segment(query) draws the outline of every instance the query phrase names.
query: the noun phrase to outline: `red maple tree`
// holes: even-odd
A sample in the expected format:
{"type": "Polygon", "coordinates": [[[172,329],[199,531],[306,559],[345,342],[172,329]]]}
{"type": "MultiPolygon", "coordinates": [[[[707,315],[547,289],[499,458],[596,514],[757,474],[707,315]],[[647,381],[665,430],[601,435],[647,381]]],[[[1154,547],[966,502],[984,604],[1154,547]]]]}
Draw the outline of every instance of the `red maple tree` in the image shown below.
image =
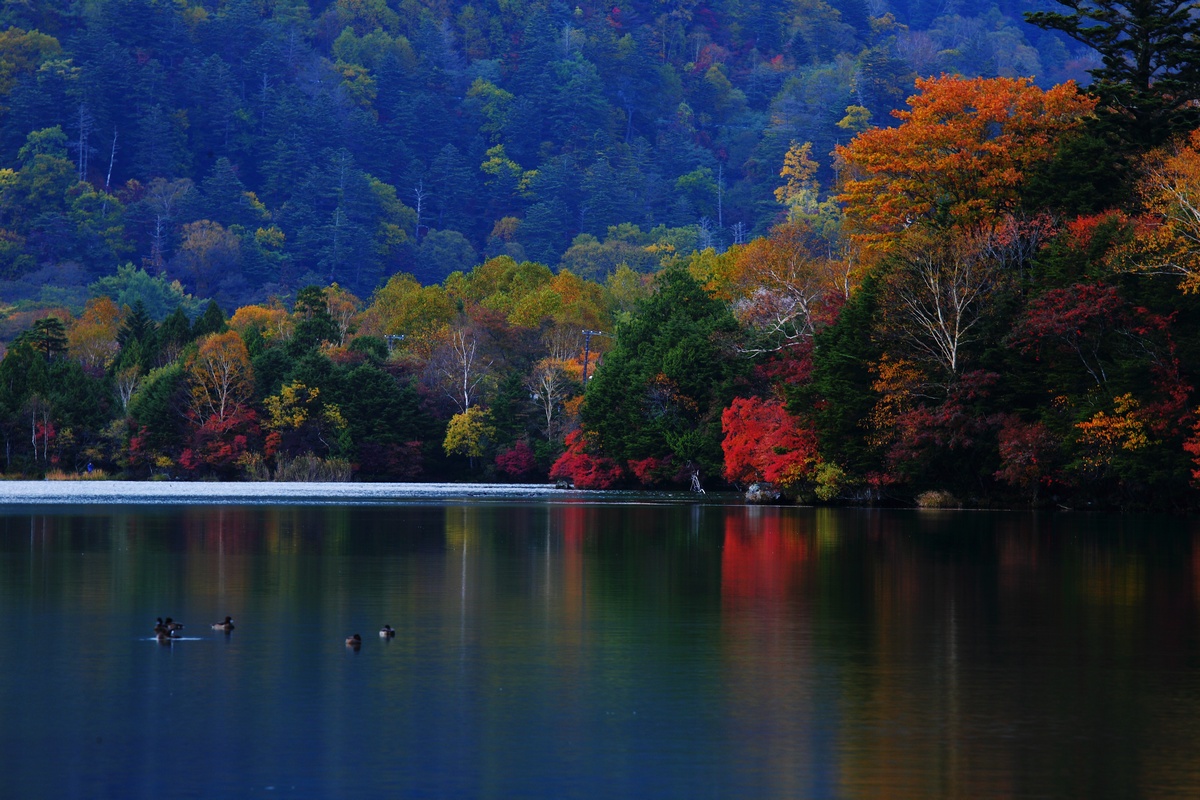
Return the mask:
{"type": "Polygon", "coordinates": [[[725,465],[724,476],[731,482],[745,484],[764,480],[784,488],[796,487],[811,475],[818,462],[817,441],[815,433],[811,429],[800,426],[795,418],[788,414],[778,399],[737,398],[722,414],[722,428],[725,435],[722,443],[725,465]]]}
{"type": "Polygon", "coordinates": [[[594,455],[588,452],[586,439],[578,430],[567,435],[565,440],[566,450],[553,465],[550,472],[550,478],[554,480],[570,480],[577,489],[607,489],[615,486],[625,477],[621,466],[610,458],[594,455]]]}

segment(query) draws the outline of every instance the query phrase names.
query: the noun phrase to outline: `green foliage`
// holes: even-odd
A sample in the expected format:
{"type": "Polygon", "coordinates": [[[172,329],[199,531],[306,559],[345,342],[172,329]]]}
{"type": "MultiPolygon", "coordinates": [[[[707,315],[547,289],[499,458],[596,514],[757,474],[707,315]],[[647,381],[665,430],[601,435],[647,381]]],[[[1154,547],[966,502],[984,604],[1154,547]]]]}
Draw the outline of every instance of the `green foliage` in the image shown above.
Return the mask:
{"type": "Polygon", "coordinates": [[[433,421],[420,406],[419,396],[410,382],[402,383],[378,366],[365,364],[349,369],[337,370],[331,396],[347,420],[351,439],[358,446],[365,444],[396,445],[429,439],[433,430],[433,421]]]}
{"type": "Polygon", "coordinates": [[[362,354],[377,362],[385,361],[388,356],[388,349],[387,342],[381,337],[369,335],[356,336],[350,343],[348,348],[350,352],[362,354]]]}
{"type": "Polygon", "coordinates": [[[66,328],[61,319],[53,316],[49,316],[36,321],[31,329],[19,335],[13,345],[18,346],[26,344],[41,355],[48,362],[65,352],[67,348],[66,328]]]}
{"type": "Polygon", "coordinates": [[[878,398],[871,388],[874,381],[872,367],[878,360],[881,350],[872,333],[879,309],[880,287],[874,279],[868,279],[841,309],[836,322],[817,334],[814,341],[812,377],[809,383],[787,387],[789,413],[801,418],[811,418],[816,429],[822,454],[827,462],[837,465],[849,475],[851,480],[860,480],[870,471],[879,467],[879,455],[866,441],[866,420],[878,398]]]}
{"type": "Polygon", "coordinates": [[[175,450],[183,443],[183,425],[187,404],[186,376],[180,363],[173,364],[151,371],[130,400],[128,414],[136,429],[144,429],[146,445],[156,450],[175,450]]]}
{"type": "MultiPolygon", "coordinates": [[[[429,284],[473,266],[484,251],[557,265],[580,233],[602,239],[611,225],[691,227],[708,216],[718,249],[732,243],[731,224],[766,231],[776,211],[768,201],[776,164],[791,139],[809,140],[822,155],[845,133],[837,126],[852,103],[880,121],[909,94],[912,76],[943,71],[1039,73],[1037,58],[1017,27],[999,11],[964,7],[934,22],[932,13],[902,4],[873,19],[862,2],[806,2],[783,12],[742,4],[668,14],[641,1],[613,10],[471,4],[461,0],[423,8],[381,1],[317,3],[82,3],[63,11],[49,3],[5,5],[0,43],[0,150],[14,180],[1,179],[0,240],[0,268],[14,278],[48,261],[80,259],[93,276],[106,275],[121,258],[159,268],[189,264],[183,227],[207,221],[241,243],[220,280],[193,290],[233,308],[316,276],[365,296],[400,267],[429,284]],[[522,235],[493,249],[487,240],[497,219],[522,219],[522,235]],[[192,187],[174,200],[154,187],[192,187]],[[909,34],[929,37],[928,47],[914,46],[909,34]],[[89,188],[65,198],[80,180],[89,188]]],[[[610,260],[575,272],[600,278],[621,261],[647,272],[641,262],[610,260]]],[[[145,298],[156,320],[167,313],[145,298]]],[[[820,179],[829,186],[833,170],[826,164],[820,179]]]]}
{"type": "Polygon", "coordinates": [[[161,320],[177,308],[181,308],[190,318],[198,316],[205,302],[186,293],[179,281],[169,281],[163,276],[151,276],[144,270],[127,263],[118,268],[117,274],[99,279],[88,288],[92,297],[109,296],[120,306],[134,306],[140,302],[150,320],[161,320]]]}
{"type": "Polygon", "coordinates": [[[683,463],[693,463],[709,474],[720,473],[720,413],[732,397],[735,382],[747,367],[732,349],[730,340],[737,326],[726,305],[708,296],[696,281],[683,269],[669,269],[659,274],[655,292],[638,306],[629,322],[619,328],[615,345],[590,380],[582,416],[585,429],[593,434],[602,454],[619,462],[674,455],[683,463]]]}
{"type": "Polygon", "coordinates": [[[228,329],[226,317],[220,308],[214,301],[210,301],[204,311],[192,326],[191,337],[198,339],[211,334],[224,332],[228,329]]]}
{"type": "Polygon", "coordinates": [[[314,351],[323,343],[338,341],[338,329],[328,310],[324,291],[320,286],[310,285],[299,290],[294,306],[294,312],[299,318],[295,326],[295,331],[289,345],[289,351],[295,359],[314,351]]]}
{"type": "Polygon", "coordinates": [[[1104,65],[1090,70],[1092,81],[1088,89],[1101,100],[1103,129],[1112,133],[1126,150],[1140,151],[1160,145],[1200,125],[1200,57],[1200,23],[1191,4],[1170,0],[1057,0],[1068,12],[1038,12],[1025,14],[1028,22],[1046,29],[1057,30],[1098,51],[1104,65]]]}

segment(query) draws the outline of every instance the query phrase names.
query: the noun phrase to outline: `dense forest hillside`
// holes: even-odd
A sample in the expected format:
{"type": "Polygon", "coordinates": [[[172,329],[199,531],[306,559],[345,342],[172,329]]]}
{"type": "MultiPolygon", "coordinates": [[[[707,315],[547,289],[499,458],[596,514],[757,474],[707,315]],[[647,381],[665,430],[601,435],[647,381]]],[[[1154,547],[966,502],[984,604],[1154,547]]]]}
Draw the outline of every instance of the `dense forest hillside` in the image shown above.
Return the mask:
{"type": "Polygon", "coordinates": [[[783,213],[774,196],[784,155],[793,142],[811,142],[821,186],[834,184],[832,149],[871,125],[890,125],[919,77],[949,73],[971,76],[1033,76],[1043,87],[1085,75],[1095,55],[1056,31],[1045,31],[1021,21],[1025,0],[980,4],[901,0],[831,0],[581,3],[378,0],[27,0],[3,4],[0,25],[0,300],[41,300],[81,309],[87,285],[129,263],[180,281],[190,294],[216,300],[227,311],[314,284],[337,283],[364,297],[398,271],[430,284],[501,253],[601,280],[622,262],[643,273],[659,268],[659,254],[724,248],[767,232],[783,213]]]}
{"type": "Polygon", "coordinates": [[[1068,0],[1045,9],[797,0],[784,4],[549,6],[245,0],[46,3],[6,3],[0,49],[0,317],[0,431],[3,475],[277,480],[552,479],[587,487],[756,486],[759,496],[825,502],[1194,510],[1200,495],[1200,16],[1182,0],[1068,0]]]}

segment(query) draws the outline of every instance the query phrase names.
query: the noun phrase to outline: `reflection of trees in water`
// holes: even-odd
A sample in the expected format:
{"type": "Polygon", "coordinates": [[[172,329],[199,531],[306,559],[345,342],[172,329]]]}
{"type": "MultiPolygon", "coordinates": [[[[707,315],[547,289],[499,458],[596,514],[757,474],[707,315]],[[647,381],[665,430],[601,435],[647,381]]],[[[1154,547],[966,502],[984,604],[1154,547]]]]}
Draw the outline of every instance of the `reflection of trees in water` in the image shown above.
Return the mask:
{"type": "MultiPolygon", "coordinates": [[[[647,696],[689,697],[758,796],[996,796],[1039,794],[1144,796],[1195,774],[1190,761],[1200,743],[1194,664],[1200,659],[1200,538],[1184,520],[1019,514],[568,502],[562,502],[392,506],[128,506],[0,516],[0,615],[20,616],[24,609],[96,620],[86,637],[128,636],[129,619],[171,614],[192,627],[251,609],[232,636],[281,622],[329,639],[339,656],[343,620],[393,625],[401,632],[388,654],[406,654],[408,670],[429,659],[457,659],[463,670],[428,669],[437,691],[501,685],[547,705],[546,717],[586,728],[601,697],[606,707],[633,708],[647,696]]],[[[476,705],[476,694],[450,709],[500,721],[503,703],[476,705]]],[[[378,678],[390,690],[413,676],[399,668],[378,678]]],[[[321,646],[288,632],[289,653],[321,646]]],[[[97,660],[96,675],[113,667],[97,660]]]]}

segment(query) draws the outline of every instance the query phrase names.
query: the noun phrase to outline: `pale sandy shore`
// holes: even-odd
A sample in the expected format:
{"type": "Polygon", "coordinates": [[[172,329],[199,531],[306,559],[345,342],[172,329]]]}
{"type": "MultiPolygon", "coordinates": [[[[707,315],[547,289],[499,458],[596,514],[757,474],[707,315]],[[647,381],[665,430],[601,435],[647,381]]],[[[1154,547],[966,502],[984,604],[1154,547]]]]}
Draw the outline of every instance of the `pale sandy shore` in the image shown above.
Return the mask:
{"type": "Polygon", "coordinates": [[[137,481],[0,481],[0,505],[25,504],[200,503],[373,503],[487,499],[506,500],[568,498],[582,493],[558,489],[550,484],[499,485],[483,484],[351,483],[202,482],[137,481]]]}

